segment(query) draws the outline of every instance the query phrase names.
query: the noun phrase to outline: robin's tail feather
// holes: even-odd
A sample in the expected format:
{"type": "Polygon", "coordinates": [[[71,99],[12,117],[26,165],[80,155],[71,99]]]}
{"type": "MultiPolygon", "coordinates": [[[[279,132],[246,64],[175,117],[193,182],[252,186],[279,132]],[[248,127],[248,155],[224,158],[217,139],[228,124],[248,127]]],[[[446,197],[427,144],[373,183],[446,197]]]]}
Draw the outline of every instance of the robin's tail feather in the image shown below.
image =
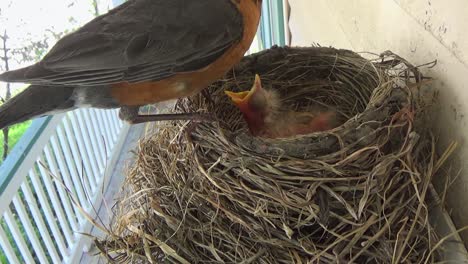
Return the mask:
{"type": "Polygon", "coordinates": [[[0,106],[0,129],[18,123],[37,117],[75,109],[73,95],[74,87],[56,87],[36,85],[32,85],[0,106]]]}
{"type": "Polygon", "coordinates": [[[33,65],[23,68],[22,68],[15,70],[10,71],[1,73],[0,76],[0,81],[7,82],[28,82],[28,80],[26,77],[26,73],[35,65],[33,65]]]}

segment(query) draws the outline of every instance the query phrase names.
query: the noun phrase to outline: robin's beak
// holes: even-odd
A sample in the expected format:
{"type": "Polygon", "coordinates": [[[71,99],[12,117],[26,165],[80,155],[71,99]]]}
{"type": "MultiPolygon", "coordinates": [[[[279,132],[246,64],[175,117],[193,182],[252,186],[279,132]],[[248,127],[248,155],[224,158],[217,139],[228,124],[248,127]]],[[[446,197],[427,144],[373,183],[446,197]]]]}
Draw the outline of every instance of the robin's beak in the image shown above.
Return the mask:
{"type": "Polygon", "coordinates": [[[225,94],[230,97],[234,104],[239,105],[243,105],[248,103],[252,96],[256,93],[261,89],[262,89],[261,85],[261,81],[259,76],[260,75],[256,74],[254,84],[250,90],[248,91],[237,92],[225,91],[225,94]]]}

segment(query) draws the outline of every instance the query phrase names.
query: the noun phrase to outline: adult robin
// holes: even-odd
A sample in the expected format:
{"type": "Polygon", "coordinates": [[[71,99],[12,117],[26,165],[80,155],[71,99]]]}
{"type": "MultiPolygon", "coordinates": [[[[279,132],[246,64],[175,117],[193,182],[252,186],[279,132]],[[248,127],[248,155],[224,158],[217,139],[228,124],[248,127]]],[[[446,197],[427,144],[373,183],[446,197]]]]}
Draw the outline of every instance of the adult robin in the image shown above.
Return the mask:
{"type": "MultiPolygon", "coordinates": [[[[130,0],[105,14],[94,19],[76,31],[62,38],[41,61],[31,66],[1,74],[0,81],[31,83],[29,87],[0,107],[0,128],[36,117],[72,110],[79,107],[120,108],[120,118],[131,123],[138,123],[159,120],[168,116],[148,115],[138,115],[140,106],[193,95],[224,75],[234,64],[238,63],[248,49],[256,33],[260,17],[262,0],[130,0]]],[[[172,119],[187,118],[187,115],[171,115],[172,119]]]]}
{"type": "Polygon", "coordinates": [[[257,74],[252,88],[248,91],[237,92],[225,91],[232,101],[240,110],[248,126],[250,133],[254,136],[258,136],[266,138],[282,138],[328,130],[338,126],[336,113],[332,111],[313,111],[299,112],[290,110],[282,101],[277,91],[264,89],[262,86],[260,77],[257,74]]]}

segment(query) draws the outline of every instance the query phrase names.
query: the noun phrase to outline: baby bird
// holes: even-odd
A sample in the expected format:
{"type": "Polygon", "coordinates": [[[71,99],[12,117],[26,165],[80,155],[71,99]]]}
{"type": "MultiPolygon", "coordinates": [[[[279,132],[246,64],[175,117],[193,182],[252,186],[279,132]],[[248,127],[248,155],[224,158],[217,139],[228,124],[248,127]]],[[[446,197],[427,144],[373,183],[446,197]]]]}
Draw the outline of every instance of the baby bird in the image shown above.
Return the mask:
{"type": "Polygon", "coordinates": [[[256,75],[254,83],[252,87],[249,91],[237,92],[225,91],[232,101],[239,109],[242,113],[251,134],[255,136],[274,139],[275,138],[283,138],[307,134],[315,132],[328,130],[336,127],[336,113],[331,111],[321,112],[297,112],[289,109],[283,105],[278,93],[272,90],[263,89],[259,75],[256,75]]]}

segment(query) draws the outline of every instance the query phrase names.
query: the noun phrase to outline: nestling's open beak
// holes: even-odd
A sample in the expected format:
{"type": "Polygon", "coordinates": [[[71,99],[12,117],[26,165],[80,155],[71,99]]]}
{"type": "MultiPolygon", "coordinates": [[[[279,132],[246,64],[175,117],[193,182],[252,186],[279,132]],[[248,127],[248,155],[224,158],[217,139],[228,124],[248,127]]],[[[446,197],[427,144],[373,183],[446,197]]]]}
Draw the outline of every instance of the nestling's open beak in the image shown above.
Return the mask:
{"type": "Polygon", "coordinates": [[[250,90],[248,91],[237,92],[225,91],[225,94],[229,96],[232,101],[237,105],[246,104],[255,93],[262,88],[261,85],[261,80],[258,74],[256,74],[254,84],[250,90]]]}

